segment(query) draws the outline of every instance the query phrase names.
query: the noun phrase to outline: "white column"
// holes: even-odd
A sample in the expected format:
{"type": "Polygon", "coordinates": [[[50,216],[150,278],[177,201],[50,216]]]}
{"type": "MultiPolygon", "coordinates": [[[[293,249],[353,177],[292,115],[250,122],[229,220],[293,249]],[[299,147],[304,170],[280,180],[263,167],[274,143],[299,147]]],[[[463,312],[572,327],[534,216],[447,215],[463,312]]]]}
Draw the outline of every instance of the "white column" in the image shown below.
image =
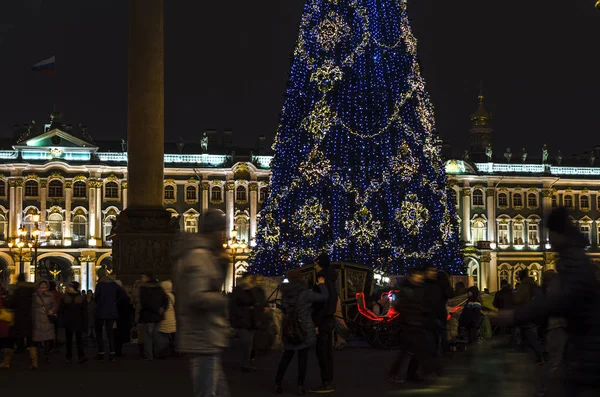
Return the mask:
{"type": "Polygon", "coordinates": [[[250,227],[249,242],[254,238],[256,234],[257,224],[257,213],[258,191],[258,183],[252,181],[249,186],[250,192],[250,227]]]}
{"type": "Polygon", "coordinates": [[[94,235],[97,240],[96,244],[101,247],[103,239],[102,222],[102,187],[103,185],[101,181],[96,182],[96,211],[95,215],[96,219],[95,220],[96,230],[94,235]]]}
{"type": "Polygon", "coordinates": [[[39,226],[42,231],[46,229],[47,209],[47,195],[48,197],[47,189],[47,180],[41,180],[40,183],[40,226],[39,226]]]}
{"type": "Polygon", "coordinates": [[[496,213],[495,196],[495,192],[493,188],[489,188],[486,190],[487,208],[487,214],[488,218],[487,231],[488,233],[487,240],[491,242],[496,242],[496,213]]]}
{"type": "Polygon", "coordinates": [[[99,237],[95,235],[96,227],[96,211],[97,191],[95,187],[97,182],[94,180],[90,180],[88,183],[88,195],[89,201],[88,216],[89,238],[91,239],[92,237],[96,238],[99,237]]]}
{"type": "Polygon", "coordinates": [[[462,237],[463,241],[468,244],[471,243],[471,221],[470,217],[471,201],[471,190],[468,186],[462,189],[463,197],[463,214],[462,219],[463,217],[462,225],[463,223],[462,237]]]}
{"type": "MultiPolygon", "coordinates": [[[[35,281],[34,279],[35,275],[31,273],[31,262],[24,262],[24,268],[25,280],[29,282],[33,282],[35,281]]],[[[20,262],[19,260],[18,266],[20,266],[20,262]]]]}
{"type": "Polygon", "coordinates": [[[85,289],[86,291],[89,289],[88,280],[88,270],[89,266],[88,262],[80,262],[80,275],[81,279],[80,284],[81,289],[85,289]]]}
{"type": "Polygon", "coordinates": [[[128,195],[128,188],[127,181],[123,181],[122,184],[122,208],[124,211],[127,207],[128,195]]]}
{"type": "Polygon", "coordinates": [[[17,220],[16,195],[16,180],[9,180],[10,189],[9,196],[10,194],[9,203],[9,230],[8,234],[10,239],[17,237],[17,227],[18,229],[17,220]]]}
{"type": "Polygon", "coordinates": [[[16,219],[17,227],[22,226],[23,218],[23,179],[16,179],[16,188],[15,192],[16,200],[15,204],[16,214],[16,219]]]}
{"type": "Polygon", "coordinates": [[[72,198],[72,181],[65,181],[65,210],[64,221],[63,244],[66,246],[71,246],[72,242],[72,228],[71,224],[72,198]]]}
{"type": "Polygon", "coordinates": [[[227,238],[231,238],[231,232],[234,227],[234,205],[235,183],[233,182],[226,182],[226,220],[227,228],[226,232],[227,238]]]}
{"type": "Polygon", "coordinates": [[[202,181],[202,191],[201,202],[202,214],[203,214],[207,211],[209,204],[209,199],[210,185],[208,181],[202,181]]]}
{"type": "Polygon", "coordinates": [[[489,253],[491,255],[489,267],[489,278],[488,287],[490,292],[495,292],[499,290],[498,279],[498,269],[497,256],[497,252],[493,251],[489,253]]]}

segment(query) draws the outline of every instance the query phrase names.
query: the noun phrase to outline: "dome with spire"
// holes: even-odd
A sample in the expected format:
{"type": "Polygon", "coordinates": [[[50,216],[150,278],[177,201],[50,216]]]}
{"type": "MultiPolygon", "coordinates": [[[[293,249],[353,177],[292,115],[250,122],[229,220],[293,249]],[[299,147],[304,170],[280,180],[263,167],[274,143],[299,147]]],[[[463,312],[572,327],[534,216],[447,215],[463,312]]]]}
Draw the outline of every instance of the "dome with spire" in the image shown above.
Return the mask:
{"type": "Polygon", "coordinates": [[[485,109],[484,104],[484,100],[485,98],[483,93],[483,89],[481,89],[478,99],[479,99],[479,107],[477,111],[471,116],[471,120],[474,128],[489,128],[491,120],[491,114],[485,109]]]}

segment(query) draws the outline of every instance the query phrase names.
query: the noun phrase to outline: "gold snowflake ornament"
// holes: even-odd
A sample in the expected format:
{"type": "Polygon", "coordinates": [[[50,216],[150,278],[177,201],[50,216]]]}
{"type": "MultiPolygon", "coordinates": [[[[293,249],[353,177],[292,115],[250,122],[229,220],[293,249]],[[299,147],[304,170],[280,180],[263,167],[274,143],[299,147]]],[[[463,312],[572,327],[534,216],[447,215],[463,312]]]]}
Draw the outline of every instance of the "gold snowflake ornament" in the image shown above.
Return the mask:
{"type": "Polygon", "coordinates": [[[419,202],[417,196],[414,194],[408,194],[406,200],[402,204],[401,208],[396,210],[396,221],[402,225],[411,235],[418,235],[429,219],[429,211],[424,205],[419,202]]]}
{"type": "Polygon", "coordinates": [[[313,32],[317,41],[322,48],[327,51],[333,50],[340,41],[348,35],[350,34],[350,28],[342,18],[333,11],[328,14],[328,15],[320,24],[316,26],[313,32]]]}
{"type": "Polygon", "coordinates": [[[297,226],[305,237],[313,237],[321,228],[329,223],[329,212],[325,209],[323,207],[317,198],[311,198],[296,212],[295,217],[297,226]]]}
{"type": "Polygon", "coordinates": [[[381,221],[373,221],[373,215],[367,207],[363,207],[353,215],[353,221],[346,221],[346,229],[349,231],[350,237],[355,239],[359,244],[366,245],[371,245],[375,239],[377,239],[379,232],[381,229],[381,221]]]}
{"type": "Polygon", "coordinates": [[[326,93],[330,91],[334,86],[336,82],[342,80],[343,76],[343,73],[339,67],[335,65],[332,60],[328,60],[312,74],[310,80],[312,82],[316,82],[319,89],[322,93],[326,93]]]}

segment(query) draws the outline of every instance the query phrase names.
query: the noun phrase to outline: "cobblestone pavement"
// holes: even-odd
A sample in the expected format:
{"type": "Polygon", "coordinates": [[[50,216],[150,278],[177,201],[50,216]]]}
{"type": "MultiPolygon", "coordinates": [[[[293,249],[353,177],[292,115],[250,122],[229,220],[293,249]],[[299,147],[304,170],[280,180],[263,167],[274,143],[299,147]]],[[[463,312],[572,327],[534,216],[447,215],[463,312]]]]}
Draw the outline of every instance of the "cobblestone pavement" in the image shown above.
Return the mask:
{"type": "MultiPolygon", "coordinates": [[[[336,396],[352,397],[401,396],[461,396],[512,397],[533,395],[532,385],[536,370],[529,355],[513,352],[504,348],[507,341],[497,339],[483,342],[466,353],[456,353],[452,359],[443,359],[446,369],[443,376],[422,384],[393,385],[385,382],[386,370],[396,353],[376,350],[364,347],[351,347],[336,353],[336,396]]],[[[27,371],[28,362],[26,354],[17,355],[12,370],[0,372],[0,388],[3,396],[29,396],[40,395],[46,397],[62,396],[101,397],[141,396],[145,397],[164,396],[191,396],[186,359],[174,358],[149,362],[137,359],[136,350],[133,346],[126,350],[128,356],[113,363],[92,360],[82,365],[75,363],[67,364],[62,354],[53,356],[51,364],[42,363],[36,372],[27,371]]],[[[273,388],[273,377],[278,363],[278,354],[274,352],[257,360],[258,371],[254,373],[244,373],[238,370],[236,350],[226,353],[225,365],[232,397],[271,396],[273,388]]],[[[318,383],[318,366],[314,353],[309,356],[307,387],[318,383]]],[[[296,366],[293,362],[289,369],[285,386],[291,393],[295,380],[296,366]]]]}

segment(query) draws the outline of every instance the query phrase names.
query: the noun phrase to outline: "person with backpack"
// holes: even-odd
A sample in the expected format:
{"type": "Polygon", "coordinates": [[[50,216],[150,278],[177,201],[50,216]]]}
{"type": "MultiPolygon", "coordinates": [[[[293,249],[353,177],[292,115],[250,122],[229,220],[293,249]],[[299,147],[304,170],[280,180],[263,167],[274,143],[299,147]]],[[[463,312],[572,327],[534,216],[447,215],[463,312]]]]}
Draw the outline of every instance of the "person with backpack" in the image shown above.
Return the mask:
{"type": "Polygon", "coordinates": [[[324,277],[317,277],[318,292],[308,289],[300,270],[293,270],[287,273],[288,282],[281,286],[282,298],[282,310],[284,314],[282,329],[282,336],[284,352],[279,364],[275,380],[275,394],[283,394],[282,382],[286,371],[295,353],[298,352],[298,366],[297,393],[303,396],[306,392],[304,385],[308,364],[308,349],[315,344],[317,339],[316,330],[312,318],[311,308],[314,303],[327,302],[329,294],[324,277]]]}
{"type": "Polygon", "coordinates": [[[159,333],[159,324],[164,318],[164,314],[169,306],[169,299],[159,282],[152,274],[146,272],[146,276],[151,280],[141,285],[140,296],[141,308],[139,322],[144,325],[144,345],[145,359],[149,361],[153,360],[155,352],[162,351],[161,340],[159,333]]]}

